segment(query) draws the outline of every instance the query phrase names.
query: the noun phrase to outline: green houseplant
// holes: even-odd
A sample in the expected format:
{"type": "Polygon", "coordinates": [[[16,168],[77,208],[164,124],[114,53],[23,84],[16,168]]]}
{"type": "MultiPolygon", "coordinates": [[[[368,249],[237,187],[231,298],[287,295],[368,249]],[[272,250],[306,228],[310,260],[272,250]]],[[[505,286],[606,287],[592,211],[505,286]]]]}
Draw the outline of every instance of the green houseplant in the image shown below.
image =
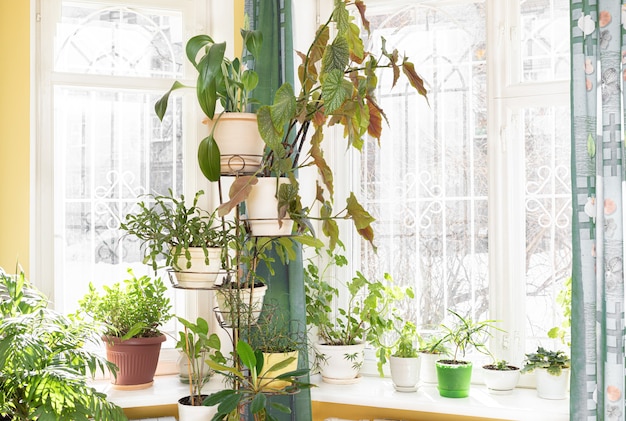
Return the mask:
{"type": "Polygon", "coordinates": [[[337,218],[351,218],[359,234],[369,241],[373,241],[372,218],[359,203],[355,195],[349,194],[344,208],[338,212],[333,210],[334,199],[333,173],[324,157],[324,128],[336,125],[341,126],[348,145],[360,150],[367,135],[379,140],[382,130],[382,122],[386,117],[381,107],[377,104],[374,93],[378,85],[377,70],[386,68],[393,70],[393,86],[402,75],[420,95],[427,96],[424,84],[410,61],[395,50],[388,50],[383,42],[382,53],[367,51],[361,38],[361,30],[348,11],[348,5],[355,5],[362,27],[368,30],[369,24],[365,15],[366,5],[361,0],[351,1],[336,1],[334,9],[328,19],[320,25],[307,51],[298,53],[302,61],[297,70],[301,88],[297,93],[291,84],[285,83],[277,91],[272,104],[261,106],[257,112],[259,130],[267,146],[262,168],[255,174],[239,178],[230,191],[230,200],[220,207],[220,214],[228,213],[235,204],[245,200],[251,189],[258,181],[258,175],[286,176],[290,182],[278,185],[276,193],[279,220],[287,216],[298,223],[300,229],[307,229],[307,219],[320,218],[323,222],[322,233],[328,237],[332,249],[338,240],[337,218]],[[315,166],[321,179],[315,199],[320,205],[320,213],[315,215],[310,211],[317,206],[301,204],[296,169],[306,166],[315,166]]]}
{"type": "Polygon", "coordinates": [[[214,411],[202,405],[207,396],[202,394],[202,389],[209,379],[208,365],[205,360],[210,359],[219,363],[225,363],[226,359],[221,353],[221,343],[219,337],[214,333],[209,335],[209,324],[204,318],[198,318],[194,323],[178,317],[179,322],[183,325],[183,330],[179,332],[176,348],[183,354],[186,360],[187,372],[186,376],[189,386],[189,395],[178,400],[180,421],[184,421],[188,418],[193,419],[193,414],[199,411],[206,411],[208,416],[214,415],[214,411]]]}
{"type": "Polygon", "coordinates": [[[147,276],[136,277],[129,268],[129,278],[122,283],[118,282],[110,286],[103,286],[103,292],[98,291],[90,282],[88,293],[79,301],[79,315],[88,315],[96,322],[102,324],[105,330],[102,338],[107,348],[107,358],[119,367],[118,375],[111,381],[119,387],[132,386],[136,388],[147,387],[152,383],[160,352],[161,344],[166,338],[158,329],[171,318],[171,308],[170,301],[166,294],[167,289],[160,278],[152,279],[147,276]],[[141,362],[141,368],[136,367],[141,362]],[[143,357],[136,361],[139,356],[143,357]]]}
{"type": "Polygon", "coordinates": [[[213,421],[225,420],[234,421],[241,419],[242,410],[246,408],[255,421],[277,420],[269,411],[270,407],[285,413],[291,413],[290,408],[276,402],[268,401],[268,396],[294,394],[303,389],[312,387],[311,383],[299,382],[297,378],[308,373],[308,369],[295,370],[275,376],[268,374],[277,372],[291,363],[293,359],[287,359],[272,366],[265,368],[263,352],[254,349],[246,342],[241,340],[237,342],[235,355],[239,363],[233,367],[218,363],[212,360],[207,361],[210,367],[217,372],[237,382],[238,387],[228,388],[210,395],[203,403],[208,406],[217,406],[217,412],[213,418],[213,421]],[[286,386],[280,389],[267,387],[268,383],[285,382],[286,386]]]}
{"type": "MultiPolygon", "coordinates": [[[[226,42],[217,43],[208,35],[203,34],[192,37],[186,44],[186,57],[198,72],[195,89],[198,102],[211,127],[209,134],[200,143],[198,149],[198,163],[203,174],[209,181],[218,181],[222,173],[246,171],[251,162],[245,162],[257,155],[259,163],[264,145],[256,128],[256,116],[247,114],[249,104],[258,102],[250,96],[259,81],[258,75],[253,69],[249,68],[238,58],[230,59],[225,56],[226,42]],[[241,144],[245,138],[240,131],[232,135],[227,131],[220,135],[217,131],[233,113],[243,114],[236,116],[235,125],[252,123],[251,146],[240,151],[236,147],[232,148],[233,143],[241,144]],[[214,119],[218,104],[222,106],[224,112],[214,119]],[[229,155],[223,160],[222,155],[229,155]],[[225,154],[227,147],[229,151],[225,154]]],[[[244,45],[254,59],[258,59],[263,36],[259,31],[241,30],[244,45]]],[[[160,120],[164,119],[170,94],[174,91],[188,86],[176,81],[169,90],[155,103],[155,111],[160,120]]]]}
{"type": "Polygon", "coordinates": [[[125,221],[120,226],[128,235],[136,237],[141,241],[144,252],[144,263],[148,263],[156,271],[162,258],[164,267],[172,267],[179,285],[191,288],[212,287],[220,271],[227,266],[227,250],[233,228],[231,222],[219,220],[215,213],[210,213],[199,207],[198,202],[204,193],[201,189],[195,195],[190,205],[185,204],[185,196],[173,197],[171,190],[168,195],[146,195],[145,200],[138,203],[138,211],[127,214],[125,221]]]}
{"type": "Polygon", "coordinates": [[[465,318],[453,310],[447,309],[456,319],[456,323],[452,326],[442,325],[444,335],[440,342],[449,343],[453,350],[451,359],[440,360],[436,362],[438,382],[438,389],[441,396],[455,398],[468,397],[472,371],[472,362],[461,360],[469,349],[473,348],[480,353],[491,356],[491,354],[486,346],[486,342],[490,334],[489,329],[498,329],[494,326],[495,320],[488,320],[476,322],[470,318],[465,318]]]}
{"type": "Polygon", "coordinates": [[[0,368],[0,419],[23,421],[36,419],[41,421],[66,420],[86,421],[92,419],[117,421],[126,419],[121,408],[107,401],[106,396],[88,385],[86,376],[95,374],[98,370],[115,372],[115,367],[103,358],[83,348],[86,343],[98,340],[93,336],[96,329],[92,324],[66,317],[48,308],[48,299],[26,281],[24,274],[7,275],[0,268],[0,368]]]}
{"type": "Polygon", "coordinates": [[[483,366],[483,372],[486,386],[489,392],[493,394],[509,394],[516,386],[520,376],[520,368],[510,364],[504,360],[498,360],[494,358],[492,363],[483,366]]]}
{"type": "Polygon", "coordinates": [[[402,392],[411,392],[417,390],[416,386],[419,380],[420,364],[418,346],[421,338],[417,332],[416,325],[409,321],[406,321],[398,333],[399,337],[395,344],[391,347],[389,360],[390,366],[391,376],[395,389],[402,392]]]}
{"type": "Polygon", "coordinates": [[[521,371],[522,374],[529,373],[536,371],[536,379],[537,393],[540,398],[549,399],[564,399],[567,394],[567,387],[571,362],[570,358],[561,350],[555,351],[551,351],[539,346],[536,352],[532,353],[526,354],[525,363],[521,371]]]}
{"type": "Polygon", "coordinates": [[[328,283],[328,270],[334,265],[341,267],[348,263],[344,255],[327,250],[329,262],[321,271],[315,262],[310,260],[305,269],[305,284],[307,324],[316,328],[319,342],[315,344],[316,365],[320,368],[323,380],[330,382],[337,380],[346,381],[357,379],[363,360],[363,349],[366,341],[376,348],[379,372],[382,376],[382,368],[387,359],[387,348],[385,342],[385,337],[401,319],[396,310],[395,304],[406,296],[412,297],[413,293],[409,288],[404,290],[394,285],[390,276],[386,273],[384,280],[368,280],[359,271],[345,286],[348,293],[347,306],[338,308],[335,315],[333,309],[339,297],[339,289],[328,283]],[[334,363],[340,364],[337,368],[334,363]]]}

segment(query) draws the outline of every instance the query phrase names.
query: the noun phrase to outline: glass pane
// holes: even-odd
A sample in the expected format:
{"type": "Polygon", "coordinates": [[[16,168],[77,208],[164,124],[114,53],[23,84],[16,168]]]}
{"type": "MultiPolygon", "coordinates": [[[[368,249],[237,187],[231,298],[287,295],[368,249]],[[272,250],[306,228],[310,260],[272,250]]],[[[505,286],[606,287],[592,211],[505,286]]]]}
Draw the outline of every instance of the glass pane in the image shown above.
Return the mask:
{"type": "Polygon", "coordinates": [[[55,71],[108,75],[173,78],[182,76],[182,14],[177,12],[132,9],[120,6],[106,7],[96,4],[63,2],[62,19],[58,24],[55,42],[55,71]]]}
{"type": "MultiPolygon", "coordinates": [[[[136,274],[145,273],[148,268],[142,264],[138,241],[121,236],[119,224],[137,201],[137,196],[144,193],[165,194],[171,187],[176,195],[182,193],[182,133],[179,123],[173,124],[171,115],[163,125],[154,114],[153,104],[161,96],[160,92],[117,90],[62,86],[55,89],[55,144],[57,156],[57,199],[60,203],[60,212],[56,215],[55,238],[63,242],[57,257],[57,270],[61,273],[63,296],[68,312],[85,292],[89,281],[99,284],[124,279],[127,267],[134,267],[136,274]]],[[[173,101],[174,121],[180,122],[181,99],[173,101]]]]}
{"type": "Polygon", "coordinates": [[[526,142],[526,197],[525,201],[526,223],[526,291],[527,335],[526,352],[533,352],[540,342],[545,346],[548,330],[555,326],[560,326],[562,319],[561,309],[555,304],[556,297],[571,272],[571,201],[569,133],[559,129],[563,127],[569,127],[569,109],[565,107],[555,108],[537,108],[525,109],[524,122],[526,142]]]}
{"type": "Polygon", "coordinates": [[[537,81],[568,80],[570,72],[569,63],[569,2],[565,0],[520,0],[521,22],[521,53],[523,81],[537,81]]]}
{"type": "Polygon", "coordinates": [[[382,277],[383,272],[389,272],[397,283],[412,286],[416,293],[416,299],[404,308],[404,316],[425,330],[441,323],[448,307],[474,318],[486,318],[488,309],[487,188],[486,89],[485,40],[486,14],[484,1],[437,7],[414,5],[404,7],[393,12],[368,9],[372,24],[372,42],[378,42],[381,35],[395,48],[409,56],[428,85],[430,106],[408,86],[397,86],[391,91],[392,72],[383,72],[379,77],[382,85],[376,96],[390,122],[385,125],[379,147],[374,139],[367,141],[360,156],[361,200],[377,220],[375,224],[377,254],[364,244],[361,257],[362,272],[370,277],[382,277]]]}

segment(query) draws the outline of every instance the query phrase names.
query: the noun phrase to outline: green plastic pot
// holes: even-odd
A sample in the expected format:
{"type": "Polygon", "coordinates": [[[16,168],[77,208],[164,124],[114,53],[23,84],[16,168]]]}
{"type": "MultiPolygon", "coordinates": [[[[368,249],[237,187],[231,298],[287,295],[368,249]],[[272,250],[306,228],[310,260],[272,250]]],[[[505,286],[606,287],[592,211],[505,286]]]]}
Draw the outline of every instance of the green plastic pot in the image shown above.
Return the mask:
{"type": "Polygon", "coordinates": [[[460,361],[454,362],[450,360],[441,360],[436,362],[436,366],[438,383],[438,389],[441,396],[452,398],[461,398],[469,396],[470,386],[472,371],[472,362],[460,361]]]}

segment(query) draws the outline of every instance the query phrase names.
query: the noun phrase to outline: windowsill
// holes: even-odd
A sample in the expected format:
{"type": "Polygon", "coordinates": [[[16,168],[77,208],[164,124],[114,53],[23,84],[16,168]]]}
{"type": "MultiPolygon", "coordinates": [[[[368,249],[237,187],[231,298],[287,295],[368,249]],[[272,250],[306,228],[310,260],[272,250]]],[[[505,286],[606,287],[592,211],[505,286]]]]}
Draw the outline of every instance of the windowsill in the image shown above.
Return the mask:
{"type": "MultiPolygon", "coordinates": [[[[351,385],[333,385],[322,382],[319,375],[313,375],[311,381],[319,387],[311,389],[312,402],[371,407],[453,415],[528,421],[569,421],[569,400],[547,400],[538,398],[534,389],[517,388],[509,395],[495,395],[488,393],[485,387],[480,385],[472,385],[470,397],[458,399],[440,397],[435,385],[420,385],[418,391],[413,393],[403,393],[395,391],[390,379],[364,376],[359,383],[351,385]]],[[[98,390],[106,393],[111,401],[124,408],[134,408],[167,405],[175,405],[179,398],[189,394],[188,385],[182,384],[176,375],[155,376],[154,386],[140,390],[116,390],[108,381],[100,380],[93,383],[98,390]]],[[[221,390],[223,383],[219,378],[212,378],[202,391],[210,392],[221,390]]]]}
{"type": "Polygon", "coordinates": [[[534,389],[517,388],[510,395],[498,395],[490,394],[484,385],[472,385],[470,397],[457,399],[440,397],[435,384],[421,384],[417,392],[405,393],[395,391],[390,378],[371,377],[365,376],[358,383],[351,385],[335,385],[322,382],[320,376],[312,376],[312,380],[318,387],[311,390],[312,400],[327,403],[382,408],[452,415],[531,421],[569,421],[569,400],[547,400],[538,398],[534,389]]]}

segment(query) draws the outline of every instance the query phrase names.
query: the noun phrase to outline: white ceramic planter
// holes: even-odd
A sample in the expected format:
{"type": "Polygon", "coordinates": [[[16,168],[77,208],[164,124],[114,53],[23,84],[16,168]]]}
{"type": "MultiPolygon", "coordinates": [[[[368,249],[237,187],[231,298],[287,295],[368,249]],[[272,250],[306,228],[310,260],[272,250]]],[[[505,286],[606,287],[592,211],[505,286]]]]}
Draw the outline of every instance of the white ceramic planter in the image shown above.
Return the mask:
{"type": "Polygon", "coordinates": [[[359,372],[364,360],[364,344],[346,345],[328,345],[317,343],[314,346],[316,352],[322,359],[319,364],[320,369],[320,373],[324,382],[336,384],[351,384],[360,381],[359,372]]]}
{"type": "Polygon", "coordinates": [[[485,384],[489,392],[493,394],[510,394],[516,386],[520,376],[520,372],[519,368],[515,370],[496,370],[483,367],[483,373],[485,384]]]}
{"type": "Polygon", "coordinates": [[[293,225],[293,221],[285,217],[279,224],[277,211],[278,201],[276,198],[277,190],[281,184],[285,184],[289,182],[287,178],[279,178],[278,183],[276,177],[259,177],[256,185],[252,186],[251,190],[246,202],[247,219],[250,226],[252,236],[266,237],[283,236],[287,236],[292,233],[293,225]]]}
{"type": "MultiPolygon", "coordinates": [[[[240,173],[249,173],[259,170],[262,159],[265,144],[258,131],[257,118],[256,114],[250,113],[223,113],[220,117],[214,132],[214,138],[220,151],[221,160],[220,164],[221,168],[221,174],[226,175],[240,173]]],[[[217,119],[208,121],[209,131],[210,133],[215,123],[217,119]]]]}
{"type": "Polygon", "coordinates": [[[255,324],[261,313],[265,294],[267,290],[267,285],[256,286],[253,290],[249,289],[234,290],[236,289],[227,290],[217,289],[215,294],[217,301],[220,313],[224,320],[225,326],[232,327],[235,323],[232,322],[236,319],[236,314],[231,307],[231,303],[241,303],[240,313],[241,323],[248,323],[247,315],[250,314],[250,322],[255,324]],[[250,305],[250,298],[252,290],[252,302],[250,305]]]}
{"type": "Polygon", "coordinates": [[[209,264],[205,264],[205,258],[204,251],[199,247],[192,247],[188,249],[191,256],[191,266],[187,269],[187,259],[183,253],[178,257],[177,264],[178,267],[174,268],[174,275],[176,279],[177,286],[184,288],[196,289],[203,288],[213,288],[221,268],[221,248],[208,248],[208,254],[209,264]]]}
{"type": "Polygon", "coordinates": [[[564,399],[567,397],[569,374],[569,369],[563,369],[561,376],[555,376],[548,373],[546,369],[535,369],[536,377],[536,388],[538,397],[545,399],[549,399],[553,400],[564,399]]]}
{"type": "Polygon", "coordinates": [[[390,359],[390,368],[392,381],[396,390],[402,392],[415,392],[417,389],[417,384],[419,380],[420,366],[420,357],[410,358],[402,358],[391,356],[390,359]]]}
{"type": "Polygon", "coordinates": [[[211,407],[207,406],[197,406],[185,405],[180,402],[189,397],[185,397],[178,400],[178,421],[211,421],[212,417],[217,413],[217,407],[215,406],[211,407]]]}
{"type": "Polygon", "coordinates": [[[438,381],[436,369],[436,362],[445,357],[439,354],[420,353],[420,379],[423,383],[436,384],[438,381]]]}

